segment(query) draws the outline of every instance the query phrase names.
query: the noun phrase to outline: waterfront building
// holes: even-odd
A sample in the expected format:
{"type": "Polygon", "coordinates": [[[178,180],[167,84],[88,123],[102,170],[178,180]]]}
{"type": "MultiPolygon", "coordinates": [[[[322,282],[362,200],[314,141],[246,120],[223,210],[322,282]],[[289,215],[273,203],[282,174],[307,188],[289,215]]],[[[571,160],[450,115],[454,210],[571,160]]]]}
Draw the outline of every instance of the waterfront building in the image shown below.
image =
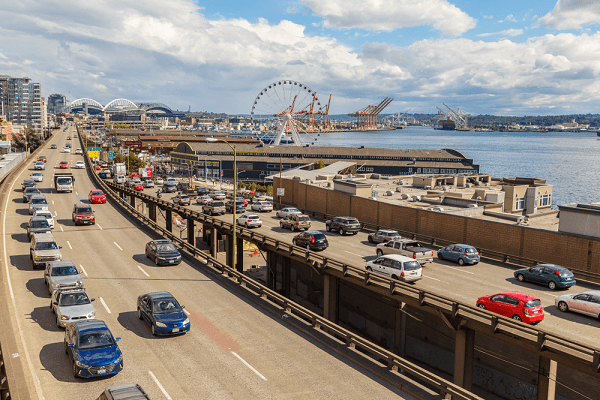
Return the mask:
{"type": "Polygon", "coordinates": [[[4,75],[0,75],[0,114],[6,115],[7,120],[15,124],[26,125],[33,128],[40,135],[45,125],[45,121],[42,109],[41,86],[39,83],[30,83],[31,79],[26,77],[22,78],[15,78],[4,75]]]}

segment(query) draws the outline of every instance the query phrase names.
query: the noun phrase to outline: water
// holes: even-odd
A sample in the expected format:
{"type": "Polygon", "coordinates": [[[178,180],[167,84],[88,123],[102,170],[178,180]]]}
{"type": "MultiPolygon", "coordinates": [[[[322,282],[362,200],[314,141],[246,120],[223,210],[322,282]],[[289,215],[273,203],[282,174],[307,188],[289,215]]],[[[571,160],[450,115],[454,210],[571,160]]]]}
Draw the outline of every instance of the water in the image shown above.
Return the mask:
{"type": "Polygon", "coordinates": [[[594,133],[548,132],[544,133],[530,132],[471,132],[435,130],[429,127],[409,127],[401,130],[370,132],[346,132],[321,134],[314,145],[319,146],[337,146],[350,147],[363,145],[369,147],[413,149],[437,149],[450,148],[460,151],[465,157],[474,159],[475,163],[481,165],[480,171],[496,177],[507,177],[514,176],[544,179],[553,186],[553,208],[559,204],[600,202],[600,186],[598,182],[600,175],[600,138],[594,133]]]}

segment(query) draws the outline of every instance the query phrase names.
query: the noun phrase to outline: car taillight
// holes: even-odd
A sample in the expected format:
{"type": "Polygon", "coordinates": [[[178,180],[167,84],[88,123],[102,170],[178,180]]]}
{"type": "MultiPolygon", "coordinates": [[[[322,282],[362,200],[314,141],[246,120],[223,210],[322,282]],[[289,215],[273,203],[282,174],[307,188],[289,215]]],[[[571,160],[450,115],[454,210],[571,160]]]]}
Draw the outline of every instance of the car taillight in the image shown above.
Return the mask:
{"type": "Polygon", "coordinates": [[[401,272],[400,276],[403,277],[405,276],[404,272],[401,272]]]}
{"type": "Polygon", "coordinates": [[[416,259],[416,253],[413,253],[413,259],[416,259]]]}
{"type": "Polygon", "coordinates": [[[296,225],[299,225],[299,222],[296,222],[296,225]]]}
{"type": "Polygon", "coordinates": [[[561,274],[559,270],[555,270],[555,273],[560,276],[561,276],[561,274]]]}
{"type": "Polygon", "coordinates": [[[464,257],[468,257],[470,256],[466,253],[464,253],[463,255],[464,257]]]}
{"type": "Polygon", "coordinates": [[[314,235],[312,235],[311,243],[314,243],[314,235]]]}
{"type": "Polygon", "coordinates": [[[258,220],[259,221],[261,221],[260,217],[258,220]]]}

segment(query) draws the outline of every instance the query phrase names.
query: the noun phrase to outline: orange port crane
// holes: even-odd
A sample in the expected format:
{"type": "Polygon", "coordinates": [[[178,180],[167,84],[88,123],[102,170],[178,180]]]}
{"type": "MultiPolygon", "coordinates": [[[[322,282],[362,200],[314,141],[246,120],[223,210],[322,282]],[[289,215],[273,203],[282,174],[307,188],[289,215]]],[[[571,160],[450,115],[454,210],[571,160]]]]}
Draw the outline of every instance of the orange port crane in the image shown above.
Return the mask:
{"type": "Polygon", "coordinates": [[[377,129],[377,117],[393,100],[393,98],[386,97],[385,99],[381,101],[377,106],[369,105],[366,107],[353,113],[348,114],[349,116],[358,118],[358,129],[366,129],[370,130],[377,129]]]}

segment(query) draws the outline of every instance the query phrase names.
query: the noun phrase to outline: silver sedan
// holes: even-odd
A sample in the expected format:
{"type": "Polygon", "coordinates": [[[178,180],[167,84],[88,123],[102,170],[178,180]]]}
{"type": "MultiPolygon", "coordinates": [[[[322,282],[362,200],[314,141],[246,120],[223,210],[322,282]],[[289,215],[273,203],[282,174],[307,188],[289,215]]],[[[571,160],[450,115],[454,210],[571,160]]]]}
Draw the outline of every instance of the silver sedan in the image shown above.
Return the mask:
{"type": "Polygon", "coordinates": [[[77,287],[68,289],[61,289],[57,290],[52,294],[51,305],[52,312],[56,315],[56,323],[58,327],[65,327],[66,323],[83,319],[96,319],[96,311],[94,306],[90,303],[96,299],[90,299],[84,290],[77,287]]]}
{"type": "Polygon", "coordinates": [[[555,304],[559,310],[565,312],[569,311],[576,312],[591,316],[596,318],[600,318],[600,291],[596,290],[594,291],[589,291],[577,294],[567,294],[559,296],[555,299],[555,304]]]}
{"type": "Polygon", "coordinates": [[[296,208],[290,207],[286,208],[284,208],[276,212],[276,216],[279,218],[284,218],[296,214],[300,215],[302,212],[296,208]]]}

